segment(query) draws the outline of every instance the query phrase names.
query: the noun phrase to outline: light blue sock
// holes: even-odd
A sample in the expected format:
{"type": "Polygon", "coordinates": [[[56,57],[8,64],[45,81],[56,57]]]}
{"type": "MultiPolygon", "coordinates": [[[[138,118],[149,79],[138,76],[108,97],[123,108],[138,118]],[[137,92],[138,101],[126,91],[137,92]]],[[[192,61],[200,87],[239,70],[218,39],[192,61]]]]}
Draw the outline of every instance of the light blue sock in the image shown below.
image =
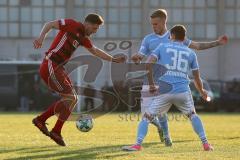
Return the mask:
{"type": "Polygon", "coordinates": [[[191,122],[194,130],[197,134],[201,140],[203,144],[206,143],[208,143],[205,132],[203,126],[202,122],[200,118],[197,114],[193,114],[191,117],[191,122]]]}
{"type": "Polygon", "coordinates": [[[163,131],[164,138],[170,138],[168,126],[168,123],[167,114],[162,114],[164,115],[161,115],[158,117],[160,125],[163,131]]]}
{"type": "Polygon", "coordinates": [[[137,145],[141,145],[146,135],[147,135],[149,122],[145,119],[142,119],[139,124],[138,126],[138,130],[136,143],[137,145]]]}

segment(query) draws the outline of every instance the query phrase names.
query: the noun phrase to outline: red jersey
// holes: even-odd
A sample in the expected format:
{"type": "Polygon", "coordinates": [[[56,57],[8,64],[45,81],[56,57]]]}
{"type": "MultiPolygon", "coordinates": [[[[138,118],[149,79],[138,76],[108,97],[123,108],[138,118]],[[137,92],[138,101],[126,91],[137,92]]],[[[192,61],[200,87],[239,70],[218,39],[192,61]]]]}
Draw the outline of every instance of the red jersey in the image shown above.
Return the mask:
{"type": "Polygon", "coordinates": [[[72,19],[60,19],[59,21],[58,19],[59,25],[59,30],[60,30],[55,38],[52,43],[50,48],[46,53],[47,58],[51,59],[54,62],[59,64],[64,62],[65,63],[69,60],[73,53],[80,45],[85,47],[86,48],[92,48],[92,44],[91,41],[85,32],[85,28],[83,24],[72,19]]]}

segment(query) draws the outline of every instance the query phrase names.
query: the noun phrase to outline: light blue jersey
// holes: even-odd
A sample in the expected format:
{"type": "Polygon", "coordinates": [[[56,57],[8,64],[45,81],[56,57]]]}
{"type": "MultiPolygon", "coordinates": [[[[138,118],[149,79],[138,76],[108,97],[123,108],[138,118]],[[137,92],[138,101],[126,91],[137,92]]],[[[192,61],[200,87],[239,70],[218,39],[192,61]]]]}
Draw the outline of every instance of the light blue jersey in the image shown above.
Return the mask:
{"type": "Polygon", "coordinates": [[[151,55],[155,56],[158,60],[158,62],[157,63],[164,66],[168,69],[166,73],[157,80],[166,82],[172,86],[172,91],[171,89],[170,93],[181,93],[183,92],[190,91],[189,84],[188,72],[191,70],[198,70],[199,68],[196,55],[194,51],[185,46],[183,43],[174,41],[176,42],[166,43],[160,44],[152,53],[151,55]]]}
{"type": "MultiPolygon", "coordinates": [[[[146,36],[144,38],[142,42],[141,46],[139,50],[139,53],[145,56],[149,56],[158,46],[160,44],[165,43],[169,43],[170,41],[170,33],[168,30],[165,34],[161,35],[160,35],[153,33],[146,36]]],[[[183,44],[187,46],[189,46],[191,42],[191,40],[187,39],[186,39],[183,44]]]]}
{"type": "MultiPolygon", "coordinates": [[[[167,32],[162,35],[161,35],[154,33],[149,34],[146,36],[145,36],[143,40],[140,48],[138,53],[143,54],[141,55],[147,56],[151,55],[152,52],[161,44],[165,43],[169,43],[172,41],[170,40],[171,36],[170,31],[167,31],[167,32]]],[[[169,86],[164,83],[162,83],[158,85],[161,85],[164,89],[160,91],[163,93],[164,93],[168,92],[170,88],[169,87],[169,86]]],[[[157,72],[158,67],[154,67],[154,79],[156,79],[161,75],[160,72],[157,72]]],[[[191,40],[187,39],[186,39],[183,44],[188,47],[191,43],[191,40]]],[[[145,77],[143,83],[143,84],[147,85],[148,83],[147,77],[145,77]]]]}

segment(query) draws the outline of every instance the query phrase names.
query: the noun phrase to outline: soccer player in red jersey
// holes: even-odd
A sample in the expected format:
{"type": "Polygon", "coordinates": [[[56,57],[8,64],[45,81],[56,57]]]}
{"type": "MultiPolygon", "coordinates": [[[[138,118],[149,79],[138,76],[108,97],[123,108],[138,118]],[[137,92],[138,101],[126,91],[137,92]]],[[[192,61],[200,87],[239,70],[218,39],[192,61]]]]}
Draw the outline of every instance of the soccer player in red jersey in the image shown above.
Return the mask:
{"type": "Polygon", "coordinates": [[[41,48],[44,40],[48,32],[52,29],[58,29],[59,31],[57,35],[53,41],[50,48],[46,53],[46,55],[40,67],[40,75],[49,88],[58,93],[62,98],[49,106],[47,110],[40,115],[33,119],[33,124],[44,134],[48,136],[58,144],[62,146],[67,146],[66,145],[61,135],[61,130],[65,121],[67,120],[77,102],[77,94],[67,74],[64,69],[64,64],[66,64],[76,49],[80,46],[84,47],[92,54],[105,60],[113,62],[120,63],[124,62],[127,59],[123,56],[113,57],[102,50],[94,46],[91,41],[89,36],[97,32],[98,28],[104,23],[103,19],[100,15],[96,14],[90,14],[85,17],[84,23],[78,22],[72,19],[63,19],[47,22],[43,27],[39,37],[33,43],[35,49],[41,48]],[[58,115],[58,119],[53,129],[49,132],[46,126],[46,120],[50,117],[57,114],[58,115]]]}

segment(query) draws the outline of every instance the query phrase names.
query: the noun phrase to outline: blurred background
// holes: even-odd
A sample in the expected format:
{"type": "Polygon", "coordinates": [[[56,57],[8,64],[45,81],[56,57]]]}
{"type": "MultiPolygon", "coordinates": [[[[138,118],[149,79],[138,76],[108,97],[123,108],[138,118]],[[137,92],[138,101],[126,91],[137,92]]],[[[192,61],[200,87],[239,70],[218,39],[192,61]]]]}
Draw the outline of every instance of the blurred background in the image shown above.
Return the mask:
{"type": "MultiPolygon", "coordinates": [[[[198,51],[198,58],[205,87],[214,99],[208,103],[203,102],[191,83],[191,87],[198,110],[207,111],[240,111],[240,56],[239,52],[240,48],[240,0],[1,0],[0,5],[0,111],[37,111],[45,109],[48,104],[59,97],[47,89],[40,79],[38,69],[45,52],[47,51],[57,31],[50,32],[41,50],[34,50],[32,46],[33,39],[38,36],[45,22],[62,18],[73,18],[79,21],[83,21],[84,17],[89,13],[97,13],[103,16],[105,23],[93,37],[94,44],[100,48],[104,48],[110,42],[116,45],[115,49],[109,51],[109,54],[124,53],[130,56],[138,51],[139,46],[144,36],[152,32],[149,20],[150,13],[154,10],[160,8],[166,9],[168,13],[168,25],[169,29],[175,24],[184,24],[188,31],[188,37],[195,41],[211,41],[217,39],[219,35],[226,34],[229,36],[230,40],[227,45],[202,51],[198,51]],[[131,42],[131,47],[123,50],[121,46],[121,42],[126,40],[131,42]]],[[[109,63],[104,62],[104,67],[102,68],[95,81],[91,83],[86,83],[82,79],[87,68],[83,66],[71,73],[72,80],[74,84],[100,89],[104,89],[113,92],[110,71],[111,67],[109,63]]],[[[80,110],[87,110],[85,108],[99,106],[102,102],[105,107],[101,110],[107,110],[112,107],[108,105],[107,98],[102,97],[101,101],[93,99],[94,93],[87,91],[84,92],[90,97],[81,97],[77,109],[80,110]]],[[[89,54],[85,49],[79,47],[74,56],[89,54]]],[[[119,104],[118,111],[130,110],[132,108],[121,103],[119,104]]],[[[124,90],[128,91],[128,86],[120,82],[117,85],[124,90]]],[[[125,101],[132,99],[132,95],[125,94],[125,101]]]]}

